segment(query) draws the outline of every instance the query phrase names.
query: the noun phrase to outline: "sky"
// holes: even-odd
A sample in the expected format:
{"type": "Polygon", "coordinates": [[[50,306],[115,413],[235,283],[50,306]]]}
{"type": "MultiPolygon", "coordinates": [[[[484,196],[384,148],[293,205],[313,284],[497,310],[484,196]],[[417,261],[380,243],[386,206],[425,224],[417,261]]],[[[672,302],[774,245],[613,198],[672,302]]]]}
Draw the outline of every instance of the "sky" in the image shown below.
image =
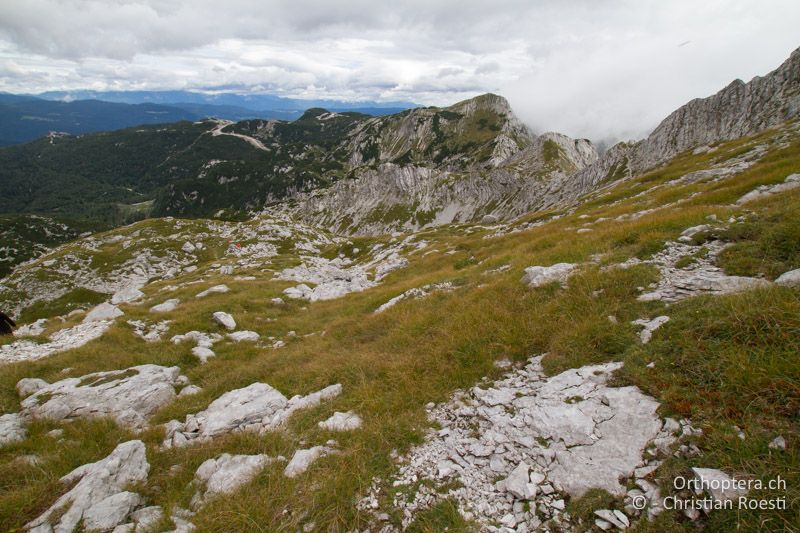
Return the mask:
{"type": "Polygon", "coordinates": [[[607,141],[640,138],[654,128],[667,114],[692,98],[711,95],[737,77],[746,81],[776,68],[800,43],[800,2],[794,0],[420,0],[383,2],[376,0],[0,0],[0,92],[35,93],[51,90],[155,90],[172,89],[267,93],[296,98],[321,98],[354,101],[409,101],[427,105],[447,105],[488,91],[507,96],[516,114],[536,132],[557,131],[573,136],[607,141]]]}

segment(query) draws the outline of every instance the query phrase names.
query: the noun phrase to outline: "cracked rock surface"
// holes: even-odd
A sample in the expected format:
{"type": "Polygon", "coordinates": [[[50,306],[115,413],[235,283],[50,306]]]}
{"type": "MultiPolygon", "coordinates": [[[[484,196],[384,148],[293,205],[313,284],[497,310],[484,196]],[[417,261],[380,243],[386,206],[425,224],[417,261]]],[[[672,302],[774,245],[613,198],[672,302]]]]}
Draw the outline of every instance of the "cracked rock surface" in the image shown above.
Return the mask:
{"type": "Polygon", "coordinates": [[[81,417],[96,417],[107,416],[116,420],[119,424],[138,429],[144,428],[149,417],[158,409],[176,397],[176,387],[186,383],[178,367],[166,367],[148,364],[137,366],[124,370],[92,373],[79,378],[68,378],[42,387],[21,402],[21,414],[35,418],[44,418],[58,421],[81,417]]]}
{"type": "Polygon", "coordinates": [[[110,455],[100,461],[80,466],[59,480],[65,484],[77,483],[71,490],[62,496],[46,512],[25,526],[33,533],[71,533],[82,521],[84,529],[91,531],[97,530],[108,531],[120,524],[126,522],[130,513],[143,504],[143,498],[127,489],[132,485],[146,481],[150,466],[146,459],[145,446],[142,441],[136,440],[119,444],[110,455]]]}
{"type": "MultiPolygon", "coordinates": [[[[606,380],[623,364],[610,363],[573,369],[549,378],[544,375],[539,356],[530,359],[526,367],[511,372],[488,388],[476,387],[467,392],[458,390],[450,402],[434,407],[428,416],[443,429],[430,431],[424,443],[402,458],[398,476],[391,483],[395,486],[413,486],[421,479],[434,479],[440,484],[457,481],[461,485],[442,494],[427,486],[395,496],[394,505],[404,510],[403,527],[408,526],[417,511],[428,507],[442,497],[454,497],[464,517],[480,520],[485,525],[501,520],[507,528],[523,523],[536,529],[542,520],[556,517],[564,509],[563,493],[578,498],[594,487],[621,496],[627,493],[620,479],[634,476],[636,469],[648,463],[643,457],[646,447],[656,439],[661,439],[666,448],[675,438],[662,429],[662,422],[656,413],[659,403],[635,387],[609,387],[606,380]],[[530,500],[529,512],[517,503],[530,500]]],[[[375,491],[359,504],[364,508],[376,508],[377,497],[375,491]]]]}
{"type": "Polygon", "coordinates": [[[17,412],[13,414],[8,414],[0,415],[0,446],[7,444],[24,440],[27,436],[27,432],[25,427],[24,420],[17,412]]]}
{"type": "Polygon", "coordinates": [[[233,455],[225,453],[216,458],[209,459],[202,463],[195,473],[195,481],[203,488],[202,492],[198,492],[193,501],[196,507],[202,504],[205,499],[221,494],[231,493],[239,487],[247,483],[257,476],[267,465],[277,460],[285,460],[281,457],[273,459],[267,455],[233,455]]]}

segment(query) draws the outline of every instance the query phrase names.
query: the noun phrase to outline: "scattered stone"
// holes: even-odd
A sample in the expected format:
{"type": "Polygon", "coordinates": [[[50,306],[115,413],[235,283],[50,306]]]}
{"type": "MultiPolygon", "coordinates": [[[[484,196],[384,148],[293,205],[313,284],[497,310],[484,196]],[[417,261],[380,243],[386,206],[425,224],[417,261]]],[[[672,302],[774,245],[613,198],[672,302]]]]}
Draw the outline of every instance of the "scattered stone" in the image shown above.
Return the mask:
{"type": "Polygon", "coordinates": [[[147,419],[158,409],[176,397],[175,387],[179,384],[180,369],[176,367],[166,367],[155,365],[142,365],[123,370],[92,373],[79,378],[68,378],[42,387],[21,402],[21,413],[25,416],[48,419],[57,421],[83,417],[98,417],[107,416],[116,420],[119,424],[138,429],[145,427],[147,419]]]}
{"type": "Polygon", "coordinates": [[[186,241],[188,242],[185,242],[181,249],[183,251],[187,253],[193,253],[196,251],[196,247],[193,243],[186,241]]]}
{"type": "Polygon", "coordinates": [[[356,414],[352,412],[335,412],[331,417],[324,421],[317,423],[320,428],[332,431],[349,431],[357,429],[362,426],[362,419],[356,414]]]}
{"type": "Polygon", "coordinates": [[[279,297],[277,297],[271,299],[271,303],[275,305],[282,305],[285,303],[283,299],[279,297]]]}
{"type": "Polygon", "coordinates": [[[54,429],[46,433],[49,437],[57,439],[62,437],[64,433],[64,430],[59,428],[60,429],[54,429]]]}
{"type": "Polygon", "coordinates": [[[558,263],[548,267],[538,266],[529,267],[525,269],[525,274],[521,281],[532,288],[539,287],[554,282],[560,282],[563,286],[576,267],[576,264],[564,263],[558,263]]]}
{"type": "Polygon", "coordinates": [[[223,283],[219,285],[213,286],[197,294],[195,298],[202,298],[210,294],[217,293],[226,293],[230,291],[229,287],[223,283]]]}
{"type": "Polygon", "coordinates": [[[144,442],[136,440],[119,444],[112,453],[104,459],[78,467],[60,480],[65,485],[76,483],[74,487],[61,497],[46,511],[36,519],[24,526],[33,532],[42,533],[52,531],[63,532],[74,531],[82,521],[85,529],[107,531],[126,522],[132,511],[143,503],[142,497],[126,490],[129,486],[146,481],[150,466],[146,458],[144,442]]]}
{"type": "MultiPolygon", "coordinates": [[[[403,510],[402,527],[408,527],[418,510],[428,508],[441,498],[454,498],[461,510],[487,526],[511,513],[517,522],[536,530],[540,519],[551,519],[564,508],[562,493],[576,499],[595,487],[623,497],[627,489],[621,479],[632,477],[636,469],[648,463],[642,459],[651,442],[657,441],[666,447],[677,438],[662,429],[662,423],[656,413],[659,404],[635,387],[610,387],[606,383],[612,373],[621,367],[621,362],[587,366],[547,378],[543,372],[540,356],[532,358],[524,368],[513,369],[489,388],[474,387],[469,391],[457,391],[450,402],[429,409],[429,418],[442,429],[429,431],[423,444],[412,449],[400,462],[399,474],[389,483],[396,486],[414,485],[415,491],[398,493],[394,503],[403,510]],[[439,480],[449,486],[456,481],[460,487],[439,493],[439,488],[415,485],[421,479],[439,480]],[[525,499],[530,501],[530,512],[514,505],[525,499]]],[[[376,495],[371,493],[363,502],[367,502],[376,495]]]]}
{"type": "Polygon", "coordinates": [[[13,332],[15,337],[35,337],[43,334],[47,323],[47,319],[43,318],[37,320],[30,324],[23,325],[13,332]]]}
{"type": "Polygon", "coordinates": [[[165,313],[173,311],[176,309],[180,302],[180,299],[169,299],[164,302],[160,304],[151,307],[149,312],[158,313],[165,313]]]}
{"type": "Polygon", "coordinates": [[[391,299],[377,308],[374,312],[375,314],[379,314],[392,307],[403,300],[414,298],[423,298],[427,296],[432,292],[439,291],[448,291],[456,288],[449,282],[442,282],[444,283],[431,284],[416,288],[412,288],[397,296],[391,299]]]}
{"type": "Polygon", "coordinates": [[[160,341],[162,336],[167,332],[172,321],[170,320],[163,320],[154,324],[150,324],[143,320],[128,320],[127,323],[132,326],[135,335],[150,343],[160,341]]]}
{"type": "Polygon", "coordinates": [[[769,443],[768,447],[771,449],[782,450],[786,450],[786,442],[784,436],[779,436],[769,443]]]}
{"type": "Polygon", "coordinates": [[[295,410],[315,407],[323,400],[331,399],[341,393],[341,384],[333,385],[306,396],[295,396],[289,400],[277,390],[264,383],[254,383],[247,387],[227,392],[210,404],[206,410],[195,414],[187,415],[185,422],[171,421],[165,425],[166,433],[165,448],[186,446],[194,441],[203,442],[222,434],[241,431],[252,431],[265,432],[282,426],[295,410]]]}
{"type": "Polygon", "coordinates": [[[152,531],[164,517],[164,510],[159,506],[152,506],[148,507],[145,507],[131,513],[130,517],[135,524],[137,531],[152,531]]]}
{"type": "Polygon", "coordinates": [[[640,331],[639,336],[642,344],[647,344],[651,340],[653,332],[665,323],[669,321],[669,317],[661,315],[651,320],[643,319],[639,319],[631,322],[632,324],[641,326],[644,328],[640,331]]]}
{"type": "Polygon", "coordinates": [[[0,446],[24,440],[28,436],[23,417],[16,413],[13,414],[8,414],[0,415],[0,446]]]}
{"type": "Polygon", "coordinates": [[[313,462],[322,457],[337,452],[334,449],[327,446],[315,446],[309,449],[305,449],[297,450],[289,463],[284,470],[284,475],[289,478],[293,478],[304,473],[310,467],[313,462]]]}
{"type": "Polygon", "coordinates": [[[115,306],[109,303],[101,303],[88,312],[84,318],[83,323],[87,323],[99,321],[107,321],[112,320],[124,314],[122,311],[115,306]]]}
{"type": "Polygon", "coordinates": [[[594,514],[622,531],[626,529],[630,526],[629,518],[619,511],[615,510],[602,509],[604,510],[596,510],[594,514]]]}
{"type": "Polygon", "coordinates": [[[21,340],[0,346],[0,362],[12,362],[36,360],[58,353],[80,347],[95,339],[100,338],[113,322],[108,319],[78,324],[70,328],[60,330],[49,336],[50,342],[41,344],[27,340],[21,340]]]}
{"type": "Polygon", "coordinates": [[[739,487],[734,484],[732,479],[729,475],[722,471],[717,469],[699,468],[692,468],[695,478],[699,481],[702,492],[703,490],[716,501],[728,501],[735,500],[741,496],[746,496],[748,491],[744,488],[739,487]]]}
{"type": "Polygon", "coordinates": [[[219,311],[213,313],[212,317],[214,322],[227,329],[231,331],[236,329],[236,323],[232,316],[228,313],[219,311]]]}

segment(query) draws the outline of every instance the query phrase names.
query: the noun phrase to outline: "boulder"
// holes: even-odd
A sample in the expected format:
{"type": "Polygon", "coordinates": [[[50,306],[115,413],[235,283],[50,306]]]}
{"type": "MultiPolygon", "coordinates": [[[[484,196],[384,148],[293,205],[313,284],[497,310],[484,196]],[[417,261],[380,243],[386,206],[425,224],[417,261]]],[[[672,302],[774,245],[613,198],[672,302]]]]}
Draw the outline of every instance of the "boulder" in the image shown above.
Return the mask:
{"type": "Polygon", "coordinates": [[[202,298],[210,294],[217,293],[226,293],[230,290],[228,286],[224,284],[213,286],[197,294],[195,298],[202,298]]]}
{"type": "Polygon", "coordinates": [[[267,465],[276,460],[266,455],[233,455],[225,453],[216,458],[207,460],[200,465],[195,474],[195,480],[204,487],[203,499],[215,496],[219,494],[228,494],[255,478],[267,465]]]}
{"type": "Polygon", "coordinates": [[[315,446],[309,449],[305,449],[297,450],[289,463],[284,470],[284,475],[289,478],[293,478],[302,474],[318,459],[337,451],[327,446],[315,446]]]}
{"type": "Polygon", "coordinates": [[[164,302],[151,307],[149,312],[158,313],[165,313],[173,311],[176,309],[180,302],[180,299],[169,299],[164,302]]]}
{"type": "Polygon", "coordinates": [[[231,340],[235,342],[256,342],[261,337],[257,332],[244,330],[242,331],[238,331],[228,334],[227,337],[231,340]]]}
{"type": "Polygon", "coordinates": [[[774,282],[778,285],[792,287],[800,285],[800,269],[796,269],[794,270],[788,271],[780,275],[774,282]]]}
{"type": "Polygon", "coordinates": [[[85,529],[107,531],[128,521],[129,514],[144,501],[139,495],[128,491],[128,487],[146,481],[150,466],[146,458],[145,444],[140,439],[119,444],[110,455],[100,461],[81,466],[60,479],[66,485],[77,483],[67,493],[62,496],[46,511],[24,527],[38,532],[53,531],[62,532],[73,531],[83,520],[85,529]]]}
{"type": "Polygon", "coordinates": [[[27,436],[27,432],[23,418],[17,413],[9,414],[0,415],[0,446],[24,440],[27,436]]]}
{"type": "Polygon", "coordinates": [[[362,420],[358,415],[352,412],[335,412],[331,417],[324,421],[317,423],[320,428],[332,431],[348,431],[358,429],[362,424],[362,420]]]}
{"type": "Polygon", "coordinates": [[[23,378],[16,383],[16,391],[21,398],[25,398],[49,385],[46,381],[38,378],[23,378]]]}
{"type": "Polygon", "coordinates": [[[115,305],[134,302],[144,297],[144,293],[135,286],[130,286],[119,290],[112,296],[111,303],[115,305]]]}
{"type": "Polygon", "coordinates": [[[230,331],[236,329],[236,323],[232,316],[228,313],[219,311],[213,313],[212,317],[214,322],[227,329],[230,331]]]}
{"type": "Polygon", "coordinates": [[[733,482],[733,478],[721,470],[705,468],[691,468],[703,492],[704,491],[716,501],[736,501],[740,496],[745,496],[748,492],[746,488],[736,486],[733,482]]]}
{"type": "Polygon", "coordinates": [[[548,267],[538,266],[529,267],[524,270],[525,274],[521,281],[530,287],[534,288],[554,282],[559,282],[563,285],[576,268],[576,264],[564,263],[558,263],[548,267]]]}
{"type": "Polygon", "coordinates": [[[147,420],[155,411],[176,397],[175,387],[180,384],[180,369],[176,367],[166,367],[155,365],[142,365],[123,370],[93,373],[79,378],[68,378],[42,387],[21,402],[21,412],[26,416],[48,419],[57,421],[82,417],[98,417],[107,416],[116,420],[119,424],[138,429],[145,428],[147,420]]]}

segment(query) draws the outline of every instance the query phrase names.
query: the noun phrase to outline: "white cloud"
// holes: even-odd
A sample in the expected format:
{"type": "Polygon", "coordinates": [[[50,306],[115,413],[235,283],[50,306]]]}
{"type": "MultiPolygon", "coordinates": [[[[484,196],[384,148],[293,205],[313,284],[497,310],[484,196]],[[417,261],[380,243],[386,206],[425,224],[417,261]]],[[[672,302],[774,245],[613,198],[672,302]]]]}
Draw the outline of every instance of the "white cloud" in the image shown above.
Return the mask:
{"type": "Polygon", "coordinates": [[[670,111],[691,98],[711,94],[736,77],[746,79],[776,67],[798,44],[796,34],[800,5],[794,0],[710,0],[700,3],[694,1],[614,0],[595,2],[590,0],[396,1],[388,3],[359,0],[329,2],[306,0],[227,0],[30,0],[0,3],[0,90],[19,92],[72,89],[192,89],[234,87],[296,97],[362,100],[406,100],[441,106],[488,90],[507,95],[518,114],[536,130],[555,130],[596,139],[642,136],[670,111]]]}

